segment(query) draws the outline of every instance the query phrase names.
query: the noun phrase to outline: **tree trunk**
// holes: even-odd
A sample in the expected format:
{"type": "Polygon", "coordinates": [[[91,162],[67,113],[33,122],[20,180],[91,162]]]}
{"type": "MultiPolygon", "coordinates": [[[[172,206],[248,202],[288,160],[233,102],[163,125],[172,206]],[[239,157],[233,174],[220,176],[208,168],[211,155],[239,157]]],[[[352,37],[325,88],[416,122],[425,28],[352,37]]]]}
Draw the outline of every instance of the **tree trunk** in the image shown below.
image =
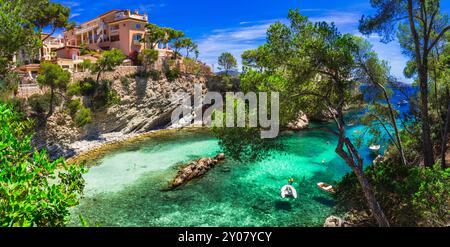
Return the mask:
{"type": "Polygon", "coordinates": [[[389,112],[392,124],[394,128],[395,134],[397,141],[399,151],[403,165],[407,165],[407,163],[404,152],[400,135],[394,114],[393,108],[386,90],[382,85],[378,84],[377,84],[383,91],[384,96],[387,103],[388,104],[389,112]]]}
{"type": "Polygon", "coordinates": [[[363,162],[357,151],[351,143],[348,138],[344,137],[345,133],[343,130],[339,131],[340,135],[338,145],[336,152],[339,156],[345,160],[347,164],[351,167],[360,184],[365,198],[368,206],[374,217],[380,227],[389,227],[390,225],[381,207],[376,199],[374,192],[370,184],[367,179],[364,175],[363,166],[363,162]],[[343,149],[344,143],[347,148],[348,153],[343,149]],[[357,164],[355,161],[356,158],[357,164]]]}
{"type": "Polygon", "coordinates": [[[50,102],[49,111],[45,119],[47,120],[52,115],[54,110],[53,107],[54,95],[54,91],[53,87],[51,87],[50,102]]]}
{"type": "Polygon", "coordinates": [[[413,0],[408,0],[408,14],[409,24],[411,31],[414,43],[415,54],[416,62],[418,69],[420,89],[421,98],[420,111],[421,109],[422,132],[422,141],[424,161],[425,166],[429,167],[433,165],[434,156],[433,151],[431,138],[431,134],[429,121],[428,106],[428,52],[427,54],[428,45],[427,38],[424,43],[424,47],[422,47],[415,25],[414,21],[413,0]]]}
{"type": "Polygon", "coordinates": [[[434,158],[433,147],[431,139],[431,134],[429,117],[428,108],[428,74],[427,67],[425,63],[428,59],[425,59],[424,64],[419,69],[420,91],[420,99],[421,103],[420,105],[422,125],[422,142],[424,161],[424,165],[427,167],[432,167],[434,163],[434,158]]]}
{"type": "Polygon", "coordinates": [[[363,174],[363,171],[360,170],[355,167],[354,172],[358,180],[361,185],[364,195],[368,203],[370,209],[379,226],[382,227],[389,227],[390,225],[384,213],[375,197],[375,195],[371,185],[369,183],[367,179],[363,174]]]}
{"type": "Polygon", "coordinates": [[[343,110],[344,101],[345,97],[343,85],[337,80],[338,86],[338,93],[340,101],[337,105],[336,109],[337,113],[337,118],[335,117],[339,135],[338,144],[335,151],[344,161],[348,164],[355,174],[362,188],[364,196],[366,199],[368,206],[374,217],[380,227],[389,227],[390,225],[387,219],[376,198],[373,190],[370,184],[364,175],[363,160],[358,152],[354,146],[351,142],[349,138],[346,137],[343,110]],[[344,144],[347,149],[347,152],[344,148],[344,144]]]}
{"type": "Polygon", "coordinates": [[[446,155],[448,139],[448,133],[450,118],[450,102],[449,100],[448,104],[446,116],[446,120],[444,126],[444,130],[442,138],[441,149],[441,164],[442,168],[446,168],[446,155]]]}

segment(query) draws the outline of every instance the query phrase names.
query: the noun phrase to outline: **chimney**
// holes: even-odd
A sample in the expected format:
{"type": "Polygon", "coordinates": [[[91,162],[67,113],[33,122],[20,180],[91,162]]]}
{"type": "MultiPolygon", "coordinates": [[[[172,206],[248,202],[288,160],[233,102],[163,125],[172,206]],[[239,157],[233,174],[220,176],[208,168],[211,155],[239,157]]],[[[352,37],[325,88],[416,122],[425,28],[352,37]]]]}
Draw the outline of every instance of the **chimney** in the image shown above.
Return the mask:
{"type": "Polygon", "coordinates": [[[139,15],[139,11],[138,10],[134,10],[134,14],[137,15],[139,15]]]}

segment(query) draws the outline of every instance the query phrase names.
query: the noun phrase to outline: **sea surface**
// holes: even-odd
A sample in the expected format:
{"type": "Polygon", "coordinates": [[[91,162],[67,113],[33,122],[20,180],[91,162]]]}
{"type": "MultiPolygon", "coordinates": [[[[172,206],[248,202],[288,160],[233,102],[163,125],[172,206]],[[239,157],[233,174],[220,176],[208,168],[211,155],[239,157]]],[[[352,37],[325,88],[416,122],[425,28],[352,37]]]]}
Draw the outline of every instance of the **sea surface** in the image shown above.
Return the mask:
{"type": "MultiPolygon", "coordinates": [[[[286,149],[272,152],[269,158],[262,161],[243,163],[228,159],[222,164],[218,165],[201,178],[194,180],[176,190],[167,190],[169,183],[176,175],[180,165],[202,157],[212,157],[221,151],[217,141],[207,130],[182,130],[152,137],[146,140],[124,146],[92,161],[90,171],[84,176],[87,182],[84,197],[79,205],[71,210],[70,226],[80,226],[79,214],[83,215],[90,225],[113,226],[322,226],[326,217],[335,213],[335,203],[329,194],[318,189],[316,185],[319,181],[334,184],[351,170],[334,151],[337,143],[336,137],[327,132],[317,131],[283,132],[281,139],[286,149]],[[290,178],[294,178],[294,185],[298,194],[298,199],[281,199],[279,190],[290,178]]],[[[352,112],[348,116],[355,125],[346,127],[353,139],[359,138],[366,128],[358,123],[358,118],[362,112],[352,112]]],[[[359,150],[367,167],[375,157],[369,151],[370,134],[365,134],[359,150]]],[[[392,101],[402,114],[408,110],[408,105],[400,106],[396,104],[404,97],[400,94],[392,101]]],[[[333,123],[312,123],[313,127],[333,127],[333,123]]]]}

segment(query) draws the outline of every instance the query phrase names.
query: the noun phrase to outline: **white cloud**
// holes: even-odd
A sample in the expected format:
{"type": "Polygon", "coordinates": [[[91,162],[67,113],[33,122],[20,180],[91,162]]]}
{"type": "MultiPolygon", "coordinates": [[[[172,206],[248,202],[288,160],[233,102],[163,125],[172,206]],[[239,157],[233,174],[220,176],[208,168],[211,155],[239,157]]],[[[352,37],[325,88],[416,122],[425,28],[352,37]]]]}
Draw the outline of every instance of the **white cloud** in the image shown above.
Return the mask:
{"type": "MultiPolygon", "coordinates": [[[[267,28],[277,20],[265,20],[261,21],[244,21],[240,22],[238,27],[232,28],[213,30],[211,34],[205,36],[197,40],[201,54],[200,59],[209,65],[214,65],[215,71],[217,71],[217,59],[222,52],[229,52],[235,56],[238,61],[239,69],[241,66],[241,55],[243,51],[256,48],[265,42],[267,28]]],[[[381,36],[373,34],[368,37],[363,37],[369,40],[373,45],[373,49],[378,53],[380,58],[389,62],[391,66],[391,74],[401,81],[410,82],[410,80],[406,79],[403,74],[403,70],[406,64],[407,60],[401,51],[398,41],[394,41],[390,43],[386,44],[379,42],[381,36]]],[[[310,21],[317,22],[322,21],[330,23],[334,22],[339,31],[343,33],[349,33],[359,36],[363,36],[358,30],[359,20],[363,11],[337,11],[321,9],[308,9],[302,11],[322,11],[321,15],[317,15],[310,17],[310,21]]],[[[283,22],[286,22],[286,19],[278,19],[283,22]]]]}
{"type": "Polygon", "coordinates": [[[70,15],[70,18],[74,18],[81,15],[80,13],[74,13],[70,15]]]}
{"type": "MultiPolygon", "coordinates": [[[[236,28],[219,29],[213,30],[211,34],[197,40],[201,54],[200,59],[209,65],[213,65],[217,72],[217,59],[222,52],[229,52],[235,56],[238,61],[240,68],[241,66],[241,61],[240,57],[243,51],[256,48],[265,41],[266,31],[270,24],[274,22],[272,19],[267,21],[260,21],[256,24],[248,26],[240,26],[236,28]]],[[[241,25],[249,24],[250,22],[241,23],[241,25]]]]}

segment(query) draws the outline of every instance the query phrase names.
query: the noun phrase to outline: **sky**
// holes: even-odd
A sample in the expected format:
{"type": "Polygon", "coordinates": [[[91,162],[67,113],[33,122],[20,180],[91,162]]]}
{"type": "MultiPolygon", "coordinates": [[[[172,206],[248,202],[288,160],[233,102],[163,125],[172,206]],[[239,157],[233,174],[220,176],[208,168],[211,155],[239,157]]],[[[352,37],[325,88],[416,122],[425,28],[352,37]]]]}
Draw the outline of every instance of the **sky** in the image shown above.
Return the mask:
{"type": "MultiPolygon", "coordinates": [[[[266,39],[266,31],[269,26],[276,21],[285,22],[289,9],[299,9],[300,13],[309,17],[311,21],[321,21],[334,22],[338,28],[340,32],[362,36],[358,30],[358,22],[362,15],[369,15],[373,13],[369,0],[249,0],[223,0],[219,1],[205,0],[113,0],[107,1],[77,0],[53,0],[71,8],[71,20],[80,23],[84,22],[112,9],[124,9],[137,10],[148,14],[151,23],[184,31],[186,36],[190,37],[199,45],[200,53],[200,60],[211,66],[217,71],[217,58],[223,52],[230,52],[237,58],[240,68],[241,62],[240,56],[243,51],[255,48],[264,43],[266,39]]],[[[398,41],[393,41],[387,44],[381,43],[379,37],[375,34],[366,38],[372,43],[375,51],[379,54],[380,58],[388,61],[391,67],[391,72],[399,81],[412,82],[403,76],[403,70],[408,59],[402,54],[398,41]]],[[[444,0],[440,2],[444,13],[450,13],[450,1],[444,0]]]]}

